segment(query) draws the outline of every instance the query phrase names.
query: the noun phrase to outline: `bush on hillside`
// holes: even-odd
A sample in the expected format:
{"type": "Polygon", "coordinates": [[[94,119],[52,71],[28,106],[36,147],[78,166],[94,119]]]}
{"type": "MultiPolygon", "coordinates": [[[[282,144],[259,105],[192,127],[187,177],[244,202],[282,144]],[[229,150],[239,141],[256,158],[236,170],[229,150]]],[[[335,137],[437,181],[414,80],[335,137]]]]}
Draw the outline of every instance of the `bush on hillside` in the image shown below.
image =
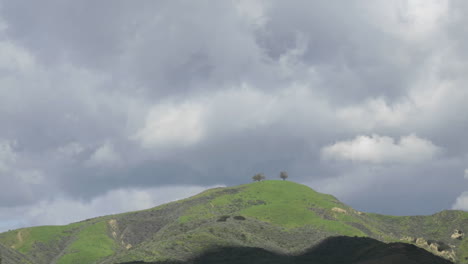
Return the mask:
{"type": "Polygon", "coordinates": [[[258,173],[256,174],[251,178],[255,181],[261,181],[266,179],[265,175],[261,173],[258,173]]]}
{"type": "Polygon", "coordinates": [[[280,177],[283,181],[288,178],[288,173],[284,171],[283,170],[280,174],[280,177]]]}
{"type": "Polygon", "coordinates": [[[226,222],[228,218],[229,220],[230,216],[226,215],[222,215],[224,216],[219,217],[217,221],[218,222],[226,222]]]}

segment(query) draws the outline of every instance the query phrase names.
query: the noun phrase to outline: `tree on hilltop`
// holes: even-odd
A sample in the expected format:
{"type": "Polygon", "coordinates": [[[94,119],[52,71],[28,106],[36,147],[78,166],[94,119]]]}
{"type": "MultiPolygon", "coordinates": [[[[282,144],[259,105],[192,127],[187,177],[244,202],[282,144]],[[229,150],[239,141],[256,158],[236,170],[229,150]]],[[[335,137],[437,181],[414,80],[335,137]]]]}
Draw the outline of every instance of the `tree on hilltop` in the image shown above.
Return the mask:
{"type": "Polygon", "coordinates": [[[284,171],[283,170],[280,174],[280,177],[283,181],[288,178],[288,173],[284,171]]]}
{"type": "Polygon", "coordinates": [[[254,181],[261,181],[265,179],[266,177],[265,178],[264,174],[260,173],[255,174],[252,178],[254,181]]]}

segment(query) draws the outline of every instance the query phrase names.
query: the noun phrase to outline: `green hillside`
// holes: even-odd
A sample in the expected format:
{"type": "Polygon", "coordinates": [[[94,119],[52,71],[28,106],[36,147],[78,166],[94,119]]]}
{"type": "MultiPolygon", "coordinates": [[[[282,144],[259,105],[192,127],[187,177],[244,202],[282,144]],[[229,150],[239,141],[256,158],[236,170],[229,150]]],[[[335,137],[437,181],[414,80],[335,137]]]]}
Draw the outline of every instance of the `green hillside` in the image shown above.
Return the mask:
{"type": "Polygon", "coordinates": [[[398,217],[359,212],[340,202],[333,196],[319,193],[306,186],[288,181],[264,181],[232,187],[211,189],[192,197],[146,210],[96,218],[64,226],[48,226],[19,229],[0,234],[0,253],[10,255],[14,252],[16,259],[13,263],[62,264],[110,263],[172,261],[185,261],[212,249],[220,247],[245,247],[260,248],[276,254],[302,254],[309,248],[332,236],[343,235],[348,236],[369,237],[385,242],[404,242],[411,243],[458,263],[468,263],[468,243],[464,237],[463,231],[468,230],[468,213],[460,211],[445,211],[429,216],[420,216],[398,217]],[[460,234],[454,234],[454,230],[460,230],[460,234]]]}

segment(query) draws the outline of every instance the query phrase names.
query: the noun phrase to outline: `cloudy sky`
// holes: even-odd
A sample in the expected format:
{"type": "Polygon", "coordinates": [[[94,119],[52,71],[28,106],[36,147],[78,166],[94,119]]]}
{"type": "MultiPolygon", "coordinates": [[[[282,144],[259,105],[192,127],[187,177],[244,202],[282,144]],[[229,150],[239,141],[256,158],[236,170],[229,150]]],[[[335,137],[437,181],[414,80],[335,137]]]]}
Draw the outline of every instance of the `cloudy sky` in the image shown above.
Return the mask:
{"type": "Polygon", "coordinates": [[[250,182],[253,174],[261,172],[275,180],[281,170],[288,171],[291,180],[334,195],[346,203],[362,211],[401,215],[430,214],[446,209],[468,209],[468,51],[468,3],[463,0],[394,0],[306,1],[254,0],[144,1],[0,0],[0,231],[23,226],[66,223],[100,215],[145,208],[191,195],[215,186],[230,186],[250,182]]]}

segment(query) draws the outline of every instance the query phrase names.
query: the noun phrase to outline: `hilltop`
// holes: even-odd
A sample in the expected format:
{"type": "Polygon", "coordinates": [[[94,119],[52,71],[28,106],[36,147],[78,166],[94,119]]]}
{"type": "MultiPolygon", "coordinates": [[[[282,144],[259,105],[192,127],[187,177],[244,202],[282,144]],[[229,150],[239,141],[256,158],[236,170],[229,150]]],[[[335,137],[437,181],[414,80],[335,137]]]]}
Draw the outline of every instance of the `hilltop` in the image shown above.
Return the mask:
{"type": "MultiPolygon", "coordinates": [[[[318,193],[307,186],[287,181],[263,181],[238,186],[211,189],[189,198],[169,203],[145,210],[95,218],[64,226],[47,226],[18,229],[0,234],[0,252],[5,256],[14,256],[16,260],[12,263],[58,264],[115,263],[153,263],[167,261],[180,263],[194,261],[195,256],[202,257],[211,252],[215,255],[224,250],[240,250],[255,249],[255,254],[276,256],[312,256],[313,249],[336,236],[353,237],[352,243],[363,244],[359,237],[373,238],[365,241],[382,252],[387,252],[388,248],[397,249],[423,256],[423,254],[405,246],[399,242],[409,243],[430,251],[435,254],[458,263],[468,263],[468,244],[464,238],[463,231],[468,229],[468,213],[460,211],[445,211],[429,216],[388,216],[357,211],[330,195],[318,193]],[[397,244],[385,244],[378,241],[387,243],[398,242],[397,244]]],[[[282,257],[276,257],[280,262],[282,257]]]]}

